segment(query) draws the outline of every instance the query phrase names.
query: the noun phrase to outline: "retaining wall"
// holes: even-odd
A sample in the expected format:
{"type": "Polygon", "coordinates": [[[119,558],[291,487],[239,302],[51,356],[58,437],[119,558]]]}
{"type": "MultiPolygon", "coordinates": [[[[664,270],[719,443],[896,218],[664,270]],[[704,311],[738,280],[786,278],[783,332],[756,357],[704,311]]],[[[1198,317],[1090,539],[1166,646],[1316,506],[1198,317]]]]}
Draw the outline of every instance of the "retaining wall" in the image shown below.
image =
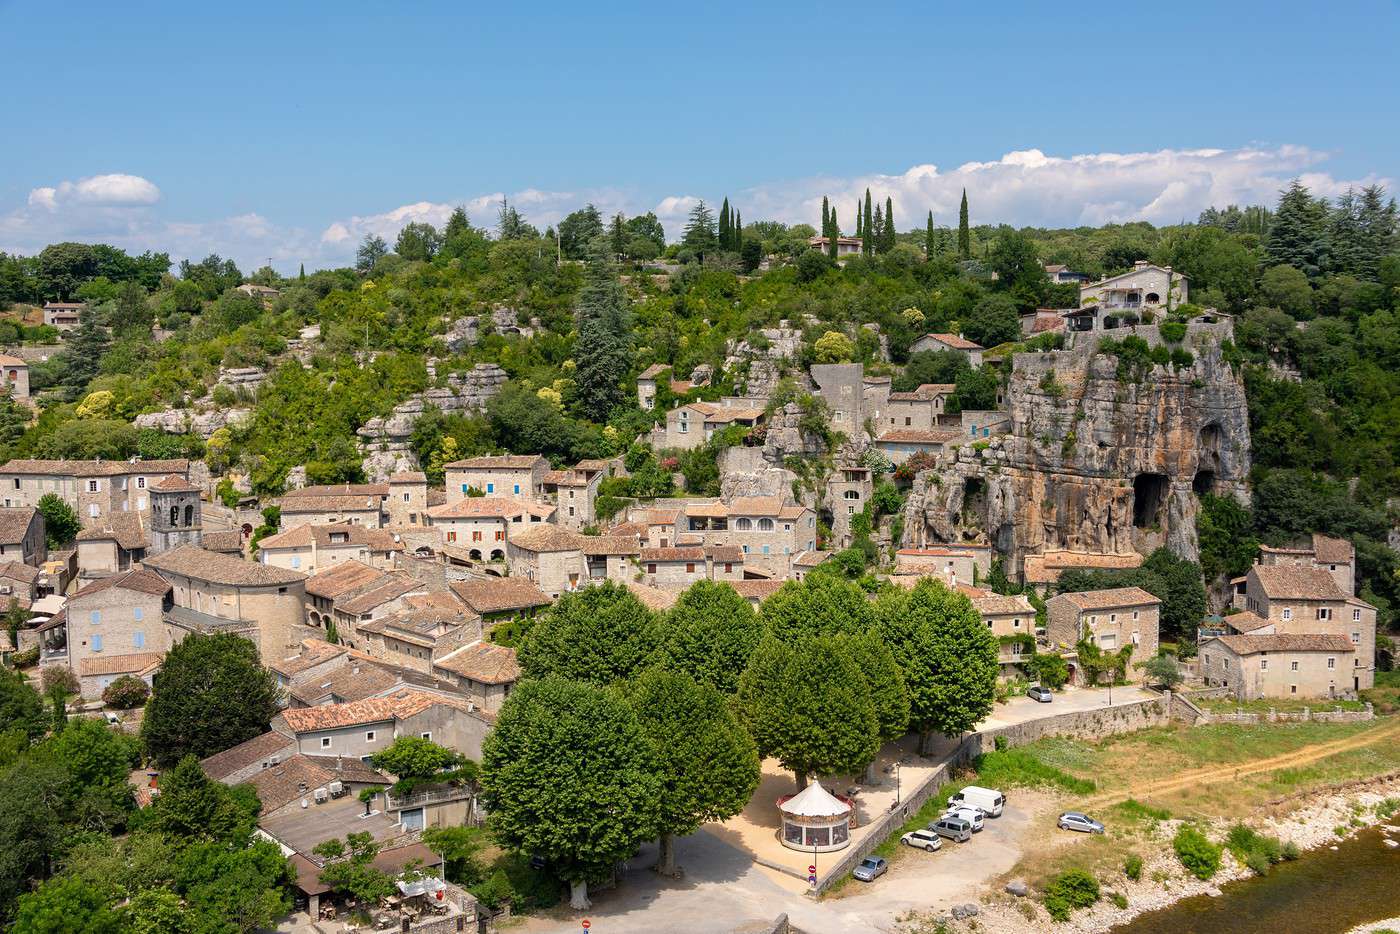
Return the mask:
{"type": "Polygon", "coordinates": [[[1366,722],[1374,719],[1374,711],[1371,704],[1367,703],[1364,710],[1334,710],[1314,711],[1309,708],[1304,708],[1300,711],[1279,711],[1272,709],[1264,713],[1237,711],[1225,713],[1204,713],[1201,723],[1247,723],[1245,724],[1288,722],[1324,722],[1337,723],[1366,722]]]}

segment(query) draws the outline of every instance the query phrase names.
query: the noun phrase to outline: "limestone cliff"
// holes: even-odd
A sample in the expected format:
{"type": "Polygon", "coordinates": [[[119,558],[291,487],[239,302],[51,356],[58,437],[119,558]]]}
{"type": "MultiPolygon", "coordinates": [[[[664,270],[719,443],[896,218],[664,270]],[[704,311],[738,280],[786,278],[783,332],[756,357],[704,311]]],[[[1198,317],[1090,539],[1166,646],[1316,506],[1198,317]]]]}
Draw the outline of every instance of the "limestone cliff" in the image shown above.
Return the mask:
{"type": "MultiPolygon", "coordinates": [[[[1243,379],[1222,360],[1221,342],[1231,336],[1229,324],[1192,324],[1184,345],[1195,357],[1190,367],[1155,366],[1138,382],[1117,377],[1117,357],[1095,351],[1101,335],[1079,335],[1074,349],[1040,354],[1016,354],[1007,394],[1012,422],[1008,434],[950,447],[932,469],[919,473],[906,506],[905,538],[907,544],[977,541],[990,543],[1008,558],[1008,570],[1019,570],[1024,555],[1059,549],[1112,554],[1147,553],[1162,544],[1193,560],[1197,556],[1196,515],[1201,491],[1244,498],[1251,453],[1243,379]]],[[[1153,345],[1162,342],[1155,328],[1136,330],[1153,345]]]]}

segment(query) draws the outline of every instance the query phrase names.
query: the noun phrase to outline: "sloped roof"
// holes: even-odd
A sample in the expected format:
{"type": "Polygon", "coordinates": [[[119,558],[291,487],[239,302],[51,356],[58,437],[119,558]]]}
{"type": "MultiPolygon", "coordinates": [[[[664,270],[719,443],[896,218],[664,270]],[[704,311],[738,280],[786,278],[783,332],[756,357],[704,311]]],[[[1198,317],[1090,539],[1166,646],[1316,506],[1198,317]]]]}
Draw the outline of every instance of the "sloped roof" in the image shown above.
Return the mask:
{"type": "Polygon", "coordinates": [[[74,595],[74,599],[88,596],[114,588],[130,590],[160,597],[171,591],[171,585],[167,580],[156,572],[145,569],[134,569],[126,572],[95,580],[82,588],[74,595]]]}
{"type": "Polygon", "coordinates": [[[201,537],[201,543],[207,550],[219,552],[241,552],[243,543],[242,531],[236,529],[231,530],[213,531],[204,531],[201,537]]]}
{"type": "Polygon", "coordinates": [[[1272,621],[1261,617],[1252,612],[1247,611],[1222,617],[1222,622],[1239,633],[1246,634],[1262,628],[1274,625],[1272,621]]]}
{"type": "Polygon", "coordinates": [[[1354,559],[1354,550],[1352,545],[1348,540],[1333,538],[1315,533],[1312,537],[1313,548],[1317,561],[1321,564],[1350,564],[1354,559]]]}
{"type": "Polygon", "coordinates": [[[1346,597],[1329,571],[1320,568],[1290,565],[1258,565],[1251,569],[1266,597],[1271,600],[1285,599],[1308,600],[1345,600],[1346,597]]]}
{"type": "Polygon", "coordinates": [[[1097,610],[1160,604],[1161,600],[1143,589],[1135,586],[1129,587],[1104,589],[1091,591],[1069,592],[1057,595],[1051,599],[1059,600],[1063,598],[1081,610],[1097,610]]]}
{"type": "Polygon", "coordinates": [[[597,556],[620,555],[634,555],[639,553],[641,549],[639,538],[634,534],[630,535],[615,534],[611,535],[584,536],[583,550],[586,555],[597,556]]]}
{"type": "Polygon", "coordinates": [[[517,661],[515,649],[480,640],[456,650],[434,661],[435,667],[483,684],[507,684],[520,680],[521,670],[517,661]]]}
{"type": "Polygon", "coordinates": [[[509,497],[487,496],[489,497],[468,497],[438,506],[430,507],[427,511],[429,516],[435,519],[456,518],[512,518],[528,514],[544,518],[553,514],[556,508],[552,505],[509,497]]]}
{"type": "Polygon", "coordinates": [[[944,345],[955,349],[969,351],[985,349],[978,344],[959,335],[948,333],[930,333],[925,336],[931,338],[944,345]]]}
{"type": "Polygon", "coordinates": [[[976,596],[971,599],[972,604],[979,614],[985,615],[996,615],[1019,614],[1034,616],[1036,611],[1034,607],[1024,595],[1005,595],[989,592],[984,595],[976,596]]]}
{"type": "Polygon", "coordinates": [[[376,697],[345,703],[286,709],[280,714],[295,733],[302,733],[406,718],[423,712],[436,705],[450,706],[465,710],[469,704],[464,700],[452,699],[409,688],[401,688],[384,697],[376,697]]]}
{"type": "Polygon", "coordinates": [[[283,500],[307,498],[340,497],[344,496],[361,497],[383,497],[389,494],[388,485],[383,483],[363,484],[339,484],[307,486],[288,491],[283,496],[283,500]]]}
{"type": "Polygon", "coordinates": [[[351,495],[325,495],[284,498],[280,503],[281,513],[288,515],[325,512],[348,512],[379,511],[382,506],[382,498],[376,495],[351,495]]]}
{"type": "Polygon", "coordinates": [[[587,537],[552,524],[541,524],[511,536],[508,541],[510,546],[524,550],[536,552],[555,552],[577,550],[582,551],[587,537]]]}
{"type": "Polygon", "coordinates": [[[1255,635],[1240,634],[1221,636],[1214,639],[1238,655],[1256,654],[1262,652],[1281,652],[1285,651],[1304,652],[1310,651],[1343,653],[1357,650],[1346,636],[1338,634],[1277,634],[1255,635]]]}
{"type": "Polygon", "coordinates": [[[762,601],[773,595],[784,585],[785,581],[777,579],[749,579],[729,582],[738,594],[746,599],[755,599],[762,601]]]}
{"type": "Polygon", "coordinates": [[[837,817],[851,813],[851,806],[837,798],[826,790],[819,781],[813,780],[805,789],[778,805],[783,813],[801,817],[837,817]]]}
{"type": "Polygon", "coordinates": [[[663,373],[672,369],[670,364],[656,363],[649,366],[639,374],[638,380],[654,380],[663,373]]]}
{"type": "Polygon", "coordinates": [[[84,658],[79,663],[79,674],[84,677],[100,676],[118,674],[144,674],[158,668],[163,658],[162,653],[149,652],[118,655],[106,655],[84,658]]]}
{"type": "Polygon", "coordinates": [[[385,573],[356,560],[350,559],[337,564],[327,570],[318,573],[307,579],[306,590],[309,595],[333,599],[367,585],[385,573]]]}
{"type": "Polygon", "coordinates": [[[415,590],[421,589],[425,586],[411,575],[395,572],[389,572],[371,586],[361,591],[348,596],[343,596],[336,601],[336,610],[355,615],[367,613],[385,605],[415,590]]]}
{"type": "Polygon", "coordinates": [[[22,506],[0,508],[0,544],[16,544],[21,543],[34,520],[38,510],[35,507],[22,506]]]}
{"type": "Polygon", "coordinates": [[[532,469],[542,462],[548,463],[542,455],[497,455],[495,456],[480,456],[456,461],[445,464],[445,468],[464,469],[532,469]]]}
{"type": "Polygon", "coordinates": [[[144,524],[144,514],[131,512],[114,512],[103,518],[102,525],[82,529],[75,537],[76,542],[107,541],[114,541],[122,548],[129,550],[145,548],[148,544],[147,534],[144,524]]]}
{"type": "Polygon", "coordinates": [[[387,482],[391,485],[408,484],[418,484],[427,482],[426,472],[418,471],[401,471],[390,476],[387,482]]]}
{"type": "Polygon", "coordinates": [[[169,474],[152,484],[148,484],[148,489],[158,492],[178,493],[185,492],[198,492],[199,488],[177,474],[169,474]]]}
{"type": "Polygon", "coordinates": [[[674,606],[679,597],[679,593],[627,580],[626,586],[646,607],[654,612],[662,612],[674,606]]]}
{"type": "Polygon", "coordinates": [[[93,460],[37,459],[13,459],[0,466],[0,473],[87,477],[97,477],[141,474],[154,475],[169,473],[188,474],[189,461],[185,459],[112,461],[93,460]]]}
{"type": "Polygon", "coordinates": [[[303,672],[347,653],[346,647],[329,643],[318,639],[304,639],[301,644],[301,651],[283,659],[266,662],[266,667],[290,679],[303,672]]]}
{"type": "Polygon", "coordinates": [[[41,573],[39,568],[12,560],[0,565],[0,577],[16,580],[32,585],[41,573]]]}
{"type": "Polygon", "coordinates": [[[248,766],[259,762],[294,746],[295,740],[275,731],[268,731],[243,743],[201,760],[201,766],[210,779],[219,781],[248,766]]]}
{"type": "Polygon", "coordinates": [[[247,561],[237,556],[207,550],[195,545],[184,545],[177,548],[146,559],[144,563],[156,570],[206,581],[234,586],[271,586],[286,585],[306,581],[306,576],[300,572],[247,561]]]}
{"type": "Polygon", "coordinates": [[[793,567],[816,567],[832,557],[833,552],[826,550],[804,550],[794,556],[791,563],[793,567]]]}
{"type": "Polygon", "coordinates": [[[643,562],[702,562],[705,558],[705,549],[700,546],[681,546],[679,547],[653,548],[641,549],[639,559],[643,562]]]}
{"type": "Polygon", "coordinates": [[[468,608],[480,615],[550,605],[551,599],[532,582],[521,577],[490,578],[450,582],[448,587],[468,608]]]}

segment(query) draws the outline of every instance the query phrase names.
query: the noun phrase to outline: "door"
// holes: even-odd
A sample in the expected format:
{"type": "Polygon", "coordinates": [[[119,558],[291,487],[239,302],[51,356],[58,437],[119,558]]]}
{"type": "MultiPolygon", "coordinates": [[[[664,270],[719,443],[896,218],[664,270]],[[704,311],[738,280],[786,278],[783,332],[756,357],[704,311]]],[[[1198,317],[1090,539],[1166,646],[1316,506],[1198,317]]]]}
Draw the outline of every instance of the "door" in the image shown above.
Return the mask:
{"type": "Polygon", "coordinates": [[[405,831],[421,831],[424,827],[424,809],[421,807],[413,809],[400,811],[400,822],[405,831]]]}

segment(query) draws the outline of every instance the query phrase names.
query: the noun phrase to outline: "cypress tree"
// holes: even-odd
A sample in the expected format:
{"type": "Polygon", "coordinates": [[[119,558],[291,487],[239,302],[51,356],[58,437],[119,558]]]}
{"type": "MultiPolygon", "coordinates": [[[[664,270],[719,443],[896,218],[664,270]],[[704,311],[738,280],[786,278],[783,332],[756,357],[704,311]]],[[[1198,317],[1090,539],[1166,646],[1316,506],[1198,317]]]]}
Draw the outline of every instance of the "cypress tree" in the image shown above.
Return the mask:
{"type": "Polygon", "coordinates": [[[828,199],[825,195],[822,200],[822,214],[821,233],[823,237],[830,237],[830,220],[828,199]]]}
{"type": "Polygon", "coordinates": [[[619,211],[612,220],[610,236],[612,251],[619,260],[626,252],[627,241],[624,215],[619,211]]]}
{"type": "Polygon", "coordinates": [[[304,263],[301,263],[299,271],[299,280],[304,281],[305,279],[305,274],[304,263]]]}
{"type": "Polygon", "coordinates": [[[970,233],[968,219],[968,203],[965,187],[962,193],[962,197],[959,215],[958,242],[958,254],[960,260],[967,260],[971,258],[970,247],[970,233]]]}
{"type": "Polygon", "coordinates": [[[724,197],[718,221],[718,243],[720,251],[729,250],[730,230],[730,210],[727,197],[724,197]]]}
{"type": "Polygon", "coordinates": [[[871,229],[871,240],[874,246],[873,252],[884,252],[885,228],[885,221],[882,209],[876,205],[874,219],[871,229]]]}
{"type": "Polygon", "coordinates": [[[832,259],[836,259],[838,254],[838,239],[840,235],[840,230],[835,211],[833,208],[830,215],[831,232],[828,238],[828,254],[832,259]]]}
{"type": "Polygon", "coordinates": [[[872,254],[874,246],[873,242],[874,234],[872,219],[872,204],[870,190],[866,188],[864,202],[864,225],[865,237],[863,243],[862,252],[867,256],[872,254]]]}
{"type": "Polygon", "coordinates": [[[859,209],[859,202],[856,214],[857,219],[856,230],[854,236],[861,239],[864,235],[863,222],[863,217],[862,213],[859,209]]]}
{"type": "Polygon", "coordinates": [[[736,210],[734,216],[734,220],[732,226],[732,250],[737,253],[741,251],[743,235],[741,214],[736,210]]]}
{"type": "Polygon", "coordinates": [[[893,216],[892,198],[887,195],[885,210],[884,245],[885,252],[891,251],[895,245],[895,224],[893,216]]]}
{"type": "Polygon", "coordinates": [[[928,213],[927,221],[925,247],[926,259],[930,261],[933,257],[935,249],[934,236],[934,224],[931,209],[928,213]]]}

